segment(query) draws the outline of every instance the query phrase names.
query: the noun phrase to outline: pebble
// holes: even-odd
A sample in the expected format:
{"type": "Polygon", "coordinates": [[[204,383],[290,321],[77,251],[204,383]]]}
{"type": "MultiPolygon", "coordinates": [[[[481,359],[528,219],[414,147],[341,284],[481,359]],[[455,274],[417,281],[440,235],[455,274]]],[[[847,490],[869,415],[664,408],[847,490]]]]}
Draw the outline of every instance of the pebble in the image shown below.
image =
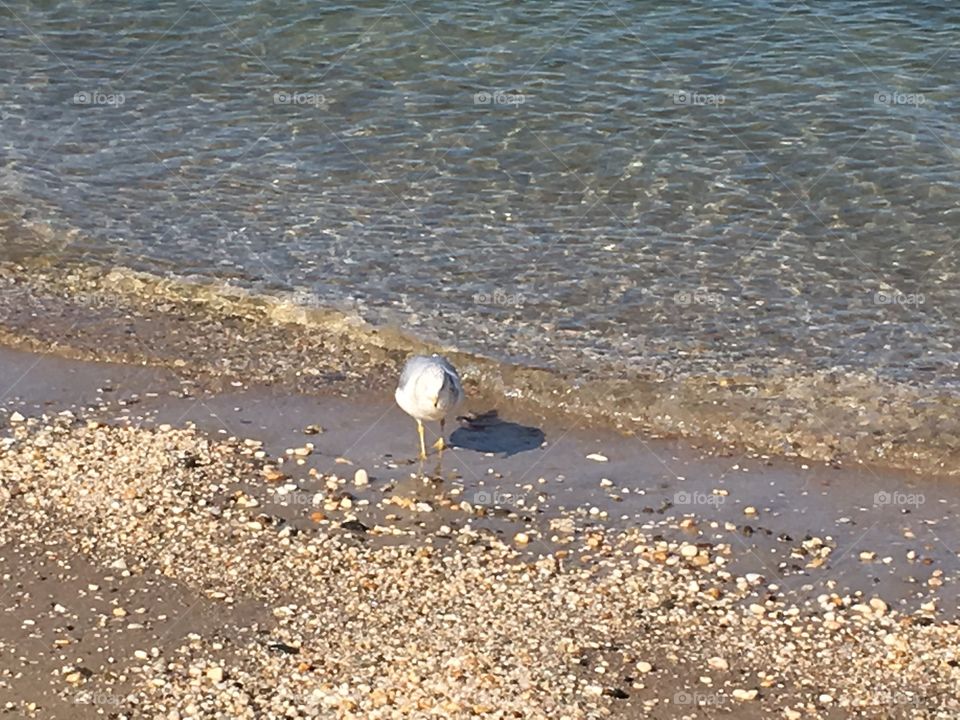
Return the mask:
{"type": "Polygon", "coordinates": [[[591,460],[597,462],[607,462],[608,458],[602,454],[596,453],[591,453],[586,455],[586,459],[591,460]]]}
{"type": "Polygon", "coordinates": [[[368,474],[366,470],[362,468],[357,469],[354,475],[354,485],[360,487],[365,486],[369,484],[369,478],[368,474]]]}
{"type": "Polygon", "coordinates": [[[725,671],[729,669],[729,664],[724,658],[717,656],[714,657],[712,657],[708,660],[708,664],[712,669],[725,671]]]}
{"type": "MultiPolygon", "coordinates": [[[[937,659],[953,657],[956,635],[945,621],[910,623],[911,612],[893,613],[884,600],[836,595],[829,567],[811,574],[810,585],[828,588],[819,598],[822,621],[790,593],[752,573],[737,576],[728,567],[738,550],[711,535],[723,522],[702,519],[697,542],[679,541],[666,533],[668,518],[645,520],[643,527],[616,527],[587,514],[588,505],[554,518],[516,512],[508,521],[461,512],[458,498],[432,488],[401,497],[392,476],[378,508],[396,510],[396,515],[369,517],[357,497],[355,513],[340,513],[345,481],[321,472],[313,476],[333,506],[316,524],[297,534],[271,515],[275,495],[248,449],[235,454],[230,443],[178,429],[166,433],[108,426],[34,444],[23,438],[0,456],[0,472],[35,497],[74,497],[77,475],[98,494],[134,490],[135,502],[116,502],[102,515],[55,515],[102,571],[123,556],[134,558],[123,572],[141,582],[174,581],[204,597],[230,597],[274,610],[270,623],[236,627],[230,604],[215,604],[225,622],[181,627],[167,651],[130,649],[114,664],[95,669],[95,681],[110,689],[112,678],[124,678],[122,707],[109,709],[122,717],[205,717],[449,717],[523,717],[544,720],[624,716],[624,707],[642,717],[663,714],[678,689],[673,675],[626,703],[621,702],[655,667],[639,657],[666,657],[705,687],[717,686],[718,714],[736,715],[735,701],[757,700],[756,717],[793,716],[783,705],[804,706],[815,717],[814,699],[841,705],[861,688],[899,684],[914,688],[920,703],[946,697],[955,685],[955,669],[937,659]],[[725,689],[702,670],[728,672],[731,664],[718,653],[737,658],[738,682],[776,690],[761,699],[758,689],[725,689]],[[237,493],[241,486],[252,500],[259,488],[263,511],[254,514],[237,493]],[[102,457],[127,458],[135,472],[120,472],[102,457]],[[797,676],[772,672],[771,659],[797,669],[797,676]],[[634,664],[635,676],[627,681],[614,656],[634,664]],[[198,457],[196,467],[170,466],[169,458],[198,457]],[[341,659],[353,653],[366,660],[345,667],[341,659]],[[534,553],[519,550],[545,532],[534,553]],[[367,533],[343,532],[343,527],[371,528],[367,533]],[[903,661],[907,652],[931,662],[903,661]],[[903,664],[879,660],[886,652],[903,664]],[[23,472],[35,464],[43,473],[23,472]],[[831,622],[844,632],[827,632],[831,622]]],[[[148,603],[127,596],[116,573],[101,585],[138,618],[148,603]]],[[[37,514],[39,528],[59,509],[18,502],[16,514],[37,514]]],[[[69,667],[53,676],[81,683],[85,673],[69,667]]],[[[831,548],[811,539],[809,556],[831,548]]],[[[64,606],[45,604],[44,612],[66,613],[64,606]]],[[[33,423],[10,432],[30,434],[33,423]]]]}

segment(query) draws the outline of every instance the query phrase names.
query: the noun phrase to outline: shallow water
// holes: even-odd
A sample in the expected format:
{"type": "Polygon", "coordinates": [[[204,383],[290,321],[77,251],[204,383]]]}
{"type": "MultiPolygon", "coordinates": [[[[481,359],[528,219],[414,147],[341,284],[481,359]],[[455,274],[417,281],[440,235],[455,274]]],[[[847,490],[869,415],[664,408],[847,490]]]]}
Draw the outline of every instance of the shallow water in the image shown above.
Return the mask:
{"type": "Polygon", "coordinates": [[[4,237],[0,259],[23,253],[214,277],[263,289],[296,290],[302,302],[334,305],[460,348],[531,362],[610,373],[637,368],[711,374],[788,362],[801,369],[876,369],[891,380],[951,384],[956,376],[960,287],[956,268],[960,137],[957,133],[960,11],[940,3],[826,2],[812,6],[782,2],[656,4],[647,2],[470,3],[157,2],[149,5],[57,0],[0,6],[0,191],[4,237]]]}

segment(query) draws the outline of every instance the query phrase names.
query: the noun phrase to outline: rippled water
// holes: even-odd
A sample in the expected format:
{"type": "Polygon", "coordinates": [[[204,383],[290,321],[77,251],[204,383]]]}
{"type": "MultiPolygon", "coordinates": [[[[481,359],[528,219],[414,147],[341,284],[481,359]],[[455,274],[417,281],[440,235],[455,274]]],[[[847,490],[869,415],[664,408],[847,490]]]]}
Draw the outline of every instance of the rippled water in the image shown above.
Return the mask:
{"type": "Polygon", "coordinates": [[[960,10],[945,3],[827,2],[654,3],[629,1],[320,3],[290,0],[131,3],[53,0],[0,4],[0,195],[5,229],[3,255],[34,251],[167,272],[204,274],[258,287],[300,290],[303,300],[352,308],[373,321],[401,325],[432,338],[501,356],[595,368],[660,367],[699,372],[788,361],[801,368],[875,368],[896,379],[951,382],[958,365],[960,131],[960,10]]]}

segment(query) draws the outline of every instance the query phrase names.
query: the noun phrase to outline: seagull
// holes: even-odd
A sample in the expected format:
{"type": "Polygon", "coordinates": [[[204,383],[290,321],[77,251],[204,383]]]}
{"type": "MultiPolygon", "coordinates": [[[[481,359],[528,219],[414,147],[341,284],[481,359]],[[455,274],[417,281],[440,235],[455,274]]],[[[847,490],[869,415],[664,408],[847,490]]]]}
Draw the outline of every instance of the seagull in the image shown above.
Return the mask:
{"type": "Polygon", "coordinates": [[[403,368],[395,394],[396,403],[417,421],[420,446],[420,460],[425,459],[427,455],[425,443],[423,421],[440,421],[440,437],[435,446],[441,452],[447,446],[444,439],[444,426],[447,415],[454,411],[463,399],[463,392],[459,375],[451,363],[437,354],[429,356],[418,355],[410,357],[403,368]]]}

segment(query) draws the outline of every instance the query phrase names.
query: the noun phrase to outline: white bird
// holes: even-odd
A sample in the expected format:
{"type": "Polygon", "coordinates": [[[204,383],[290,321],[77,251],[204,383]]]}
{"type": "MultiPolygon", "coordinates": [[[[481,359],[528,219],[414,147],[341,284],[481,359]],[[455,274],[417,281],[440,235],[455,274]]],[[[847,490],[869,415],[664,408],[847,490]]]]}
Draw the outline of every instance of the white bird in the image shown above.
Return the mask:
{"type": "Polygon", "coordinates": [[[418,355],[410,357],[403,368],[395,394],[395,398],[399,406],[417,421],[420,446],[420,459],[426,458],[423,421],[440,421],[440,438],[434,446],[441,451],[446,447],[444,436],[445,418],[453,412],[463,399],[463,392],[460,379],[456,370],[450,362],[436,354],[429,356],[418,355]]]}

